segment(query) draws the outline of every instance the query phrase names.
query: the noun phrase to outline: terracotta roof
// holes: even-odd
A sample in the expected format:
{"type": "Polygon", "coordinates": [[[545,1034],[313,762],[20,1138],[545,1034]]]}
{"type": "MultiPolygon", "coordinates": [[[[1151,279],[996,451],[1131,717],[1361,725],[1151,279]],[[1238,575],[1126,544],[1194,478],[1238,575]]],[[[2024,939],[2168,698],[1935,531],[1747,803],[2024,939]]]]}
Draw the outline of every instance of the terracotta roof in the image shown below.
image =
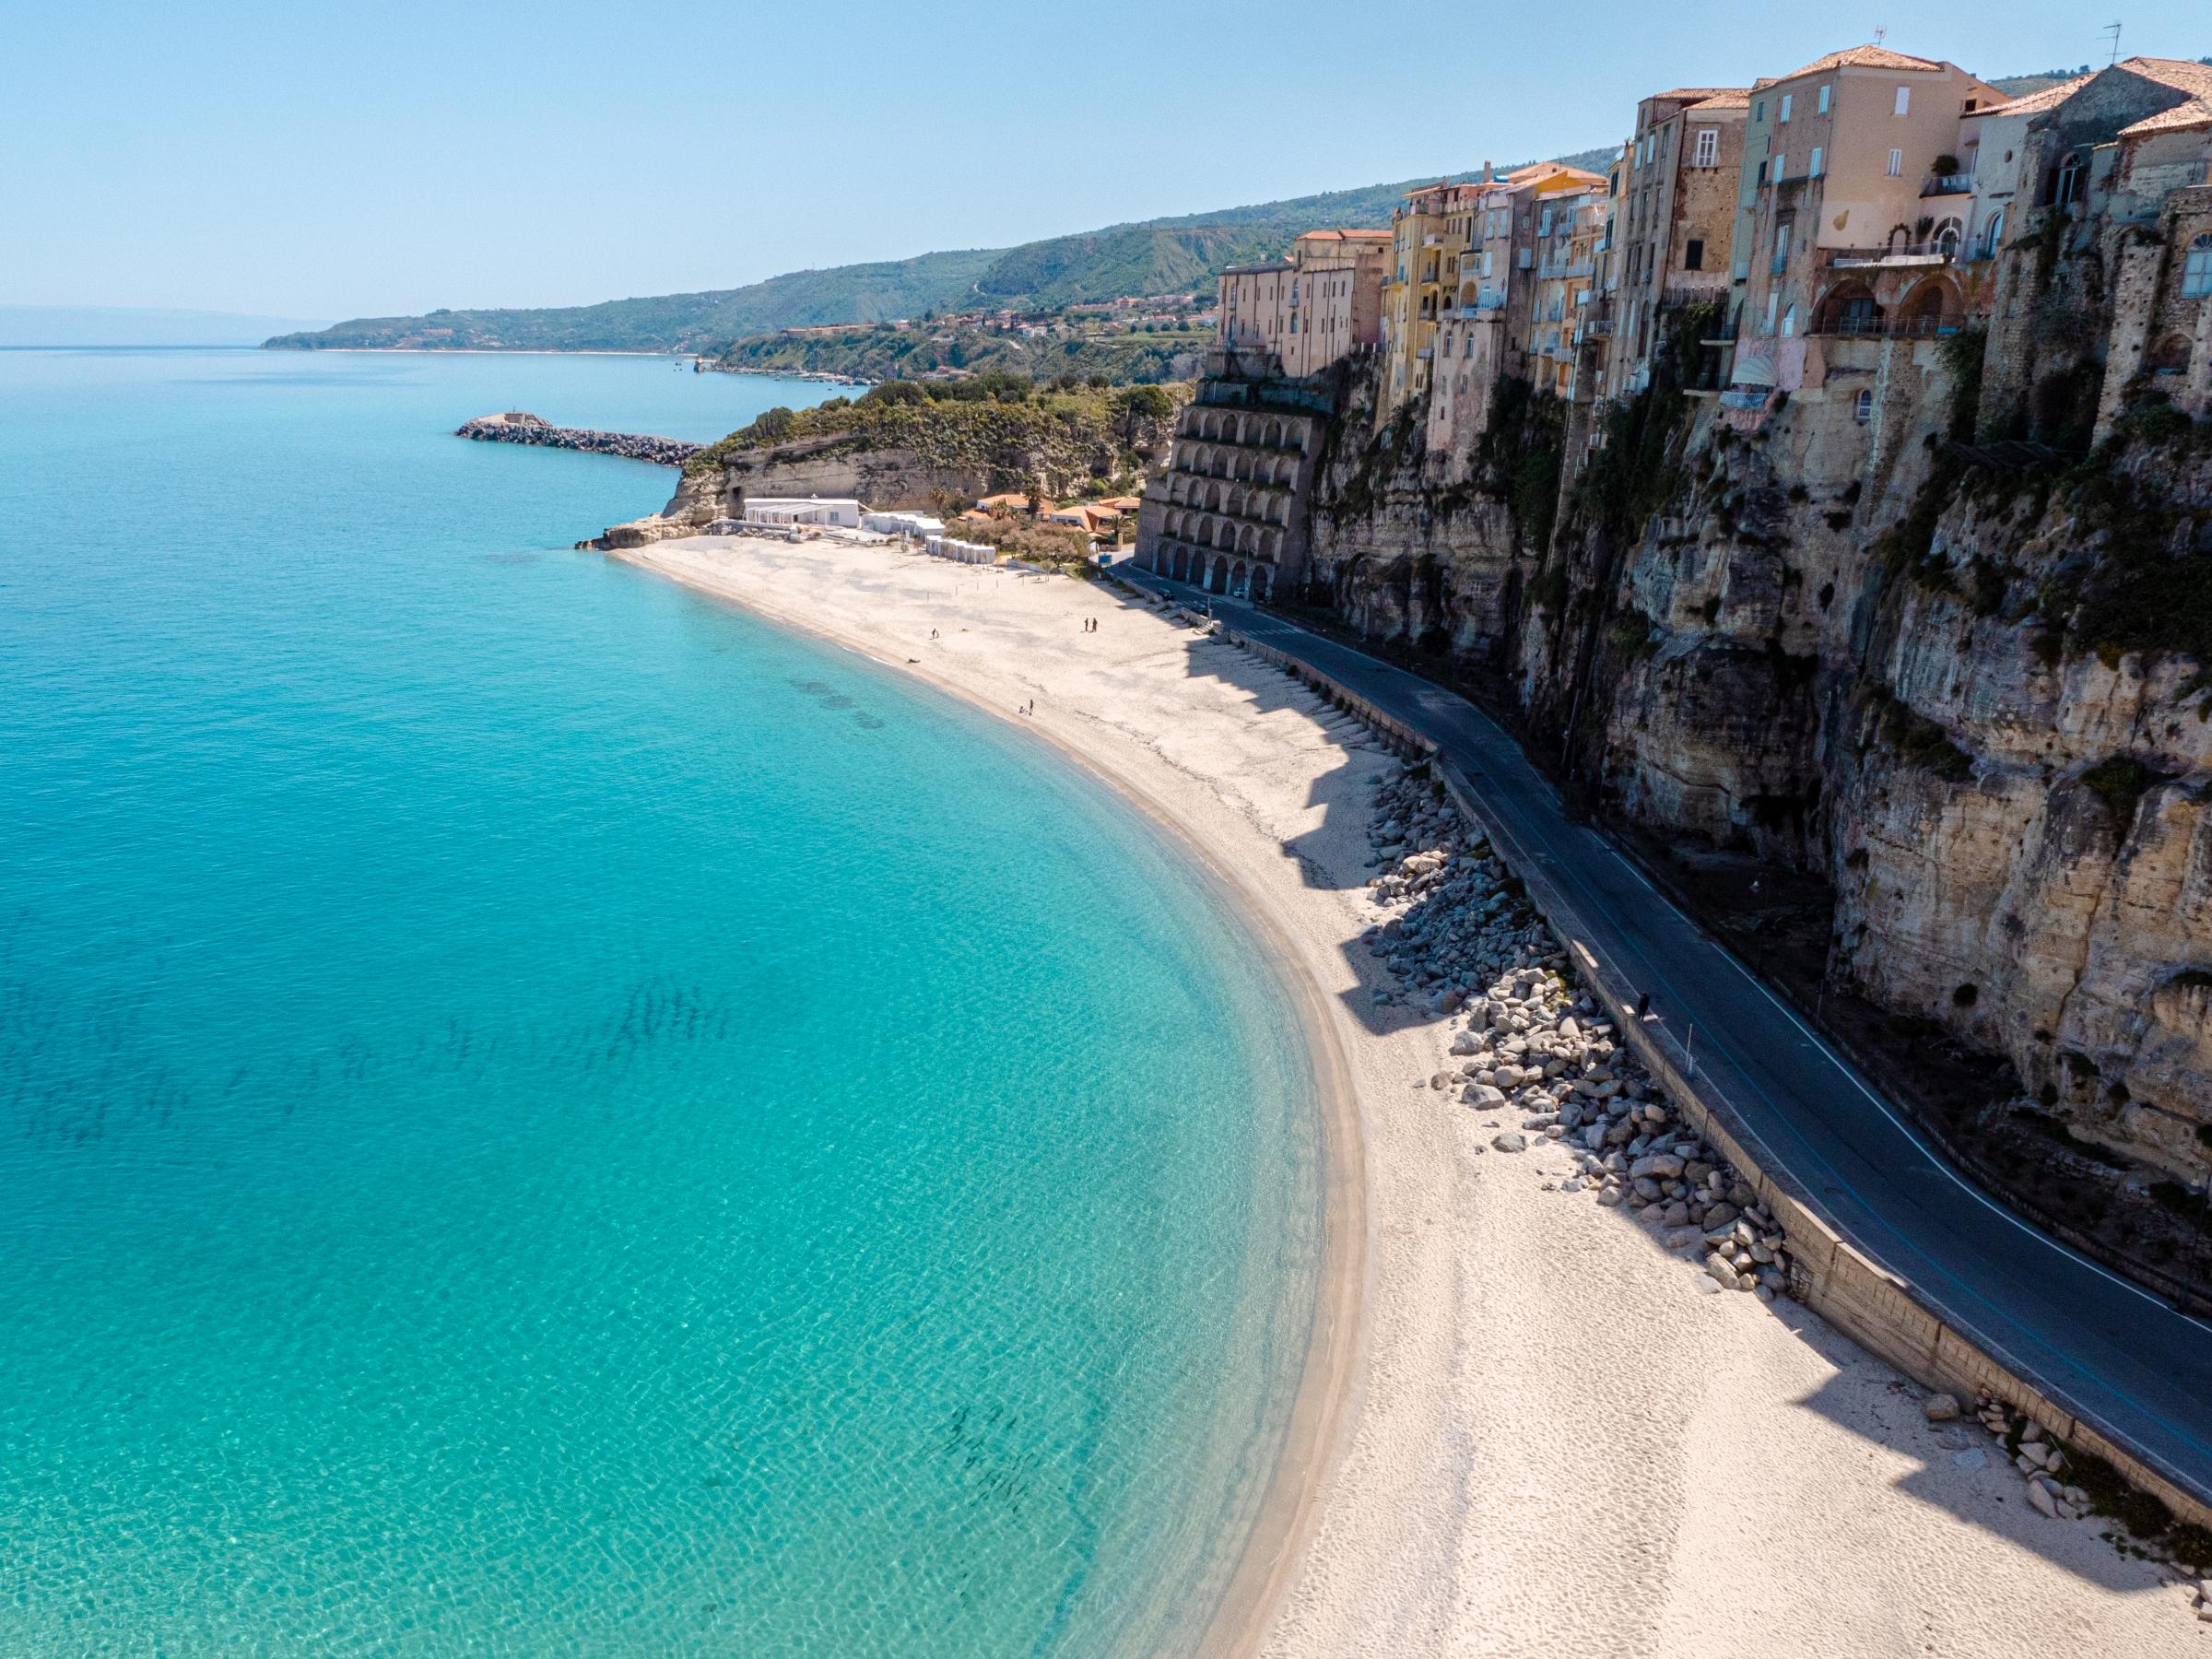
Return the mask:
{"type": "Polygon", "coordinates": [[[2212,98],[2212,65],[2187,60],[2177,60],[2146,56],[2134,56],[2113,65],[2183,92],[2195,99],[2212,98]]]}
{"type": "Polygon", "coordinates": [[[1389,241],[1393,233],[1387,229],[1334,229],[1313,230],[1300,234],[1296,241],[1322,240],[1351,241],[1358,240],[1389,241]]]}
{"type": "Polygon", "coordinates": [[[1940,71],[1946,66],[1943,63],[1896,52],[1882,46],[1869,44],[1846,49],[1824,55],[1780,78],[1784,80],[1842,67],[1861,67],[1909,71],[1940,71]]]}
{"type": "Polygon", "coordinates": [[[2071,78],[2038,92],[1977,110],[1974,113],[1980,116],[2000,115],[2019,116],[2038,114],[2056,107],[2094,78],[2092,74],[2071,78]]]}
{"type": "Polygon", "coordinates": [[[2123,138],[2138,138],[2166,132],[2186,131],[2200,128],[2212,128],[2212,99],[2198,97],[2187,100],[2164,112],[2151,116],[2122,129],[2118,135],[2123,138]]]}
{"type": "Polygon", "coordinates": [[[1717,112],[1723,110],[1747,110],[1750,102],[1748,90],[1723,90],[1686,107],[1685,113],[1700,111],[1717,112]]]}
{"type": "Polygon", "coordinates": [[[1710,87],[1706,88],[1679,88],[1650,95],[1653,100],[1683,102],[1698,102],[1719,97],[1742,94],[1746,89],[1738,88],[1710,87]]]}

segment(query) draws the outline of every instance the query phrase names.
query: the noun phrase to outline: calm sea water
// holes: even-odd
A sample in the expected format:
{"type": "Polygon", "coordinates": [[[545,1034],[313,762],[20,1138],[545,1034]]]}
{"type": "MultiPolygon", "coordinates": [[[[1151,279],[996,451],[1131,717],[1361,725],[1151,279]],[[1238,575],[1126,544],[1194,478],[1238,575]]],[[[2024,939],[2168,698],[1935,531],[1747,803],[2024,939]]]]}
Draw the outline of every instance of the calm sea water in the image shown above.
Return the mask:
{"type": "Polygon", "coordinates": [[[1152,1649],[1246,1522],[1308,1324],[1316,1237],[1309,1078],[1278,988],[1206,887],[1149,828],[1016,731],[568,543],[663,501],[672,477],[631,462],[457,441],[449,429],[488,410],[707,439],[815,387],[676,371],[660,360],[0,351],[0,1652],[982,1654],[1152,1649]]]}

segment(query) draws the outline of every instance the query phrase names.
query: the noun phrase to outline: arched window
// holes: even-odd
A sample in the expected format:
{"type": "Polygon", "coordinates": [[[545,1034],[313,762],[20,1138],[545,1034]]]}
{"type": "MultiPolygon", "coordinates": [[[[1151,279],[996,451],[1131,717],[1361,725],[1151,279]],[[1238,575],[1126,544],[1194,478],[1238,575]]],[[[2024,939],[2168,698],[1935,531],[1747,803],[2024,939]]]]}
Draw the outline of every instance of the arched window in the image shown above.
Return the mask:
{"type": "Polygon", "coordinates": [[[1870,424],[1874,408],[1874,394],[1871,389],[1862,389],[1856,395],[1854,402],[1854,419],[1857,424],[1863,426],[1870,424]]]}
{"type": "Polygon", "coordinates": [[[2183,298],[2199,298],[2212,296],[2212,232],[2196,237],[2189,247],[2184,260],[2181,293],[2183,298]]]}
{"type": "Polygon", "coordinates": [[[1964,224],[1958,217],[1946,218],[1936,228],[1933,240],[1935,251],[1947,259],[1956,259],[1964,239],[1964,224]]]}
{"type": "Polygon", "coordinates": [[[1993,216],[1984,233],[1982,258],[1994,259],[2001,249],[2005,218],[2004,210],[2000,208],[1993,216]]]}

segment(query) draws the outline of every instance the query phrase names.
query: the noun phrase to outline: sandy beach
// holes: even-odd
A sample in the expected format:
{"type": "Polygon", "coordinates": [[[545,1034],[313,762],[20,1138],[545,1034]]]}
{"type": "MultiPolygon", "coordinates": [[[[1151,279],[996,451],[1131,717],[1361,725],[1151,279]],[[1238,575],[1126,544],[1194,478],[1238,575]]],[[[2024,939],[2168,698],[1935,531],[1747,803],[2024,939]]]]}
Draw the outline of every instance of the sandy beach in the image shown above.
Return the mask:
{"type": "Polygon", "coordinates": [[[1485,1153],[1479,1114],[1427,1086],[1450,1041],[1442,1022],[1370,995],[1382,980],[1359,935],[1386,914],[1369,895],[1371,796],[1396,763],[1359,727],[1280,672],[1100,584],[951,565],[882,547],[696,537],[616,556],[860,651],[1030,726],[1171,825],[1233,889],[1310,1006],[1317,1059],[1332,1073],[1334,1277],[1286,1459],[1209,1647],[1272,1654],[1998,1655],[2180,1653],[2202,1628],[2171,1572],[2120,1554],[2097,1521],[2054,1522],[2029,1507],[2022,1481],[1975,1424],[1926,1422],[1921,1390],[1794,1302],[1699,1293],[1700,1266],[1626,1215],[1547,1188],[1572,1172],[1554,1142],[1512,1158],[1485,1153]]]}

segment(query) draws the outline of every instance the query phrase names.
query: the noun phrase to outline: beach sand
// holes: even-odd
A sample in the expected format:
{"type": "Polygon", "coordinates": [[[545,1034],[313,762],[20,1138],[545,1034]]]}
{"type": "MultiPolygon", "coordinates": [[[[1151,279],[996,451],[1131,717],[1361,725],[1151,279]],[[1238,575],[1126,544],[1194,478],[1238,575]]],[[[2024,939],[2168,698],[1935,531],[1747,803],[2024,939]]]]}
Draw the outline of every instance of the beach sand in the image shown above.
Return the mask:
{"type": "Polygon", "coordinates": [[[1918,1388],[1794,1303],[1698,1293],[1699,1270],[1624,1214],[1542,1187],[1571,1171],[1557,1149],[1485,1156],[1477,1114],[1423,1087],[1449,1041],[1441,1022],[1370,1001],[1380,978],[1357,935],[1382,914],[1367,897],[1369,792],[1394,765],[1361,730],[1287,677],[1103,585],[956,566],[879,547],[700,537],[630,550],[618,557],[864,652],[1008,716],[1033,698],[1031,726],[1173,826],[1233,888],[1313,1005],[1317,1056],[1343,1077],[1335,1191],[1335,1318],[1316,1345],[1285,1465],[1209,1647],[1272,1654],[1863,1655],[2169,1654],[2200,1639],[2187,1589],[2103,1541],[2104,1522],[2056,1523],[2028,1507],[2023,1482],[1978,1426],[1926,1424],[1918,1388]]]}

